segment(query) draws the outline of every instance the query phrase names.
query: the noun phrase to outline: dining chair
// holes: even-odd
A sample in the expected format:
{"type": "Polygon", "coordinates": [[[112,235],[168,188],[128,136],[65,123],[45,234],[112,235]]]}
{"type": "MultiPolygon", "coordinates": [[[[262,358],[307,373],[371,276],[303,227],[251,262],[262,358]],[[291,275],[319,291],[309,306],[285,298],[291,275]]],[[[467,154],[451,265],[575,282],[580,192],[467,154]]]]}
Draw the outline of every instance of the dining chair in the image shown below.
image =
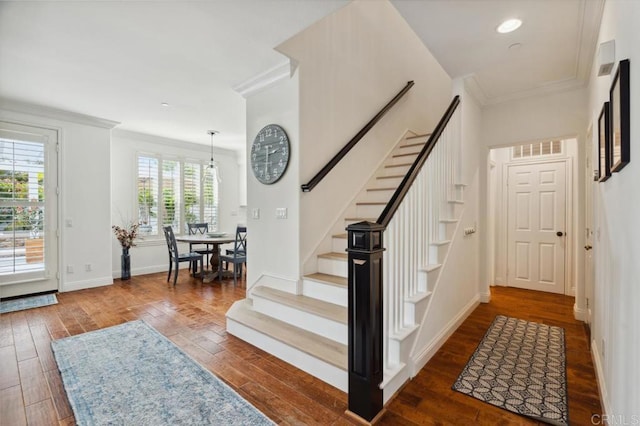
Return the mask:
{"type": "Polygon", "coordinates": [[[203,272],[203,254],[190,252],[183,254],[179,254],[175,237],[173,230],[171,226],[164,226],[163,229],[169,253],[169,262],[170,260],[167,282],[170,280],[172,270],[175,266],[173,286],[176,285],[179,269],[179,262],[189,262],[190,265],[194,263],[194,274],[197,273],[195,263],[199,261],[200,267],[200,271],[203,272]]]}
{"type": "MultiPolygon", "coordinates": [[[[203,235],[208,233],[208,223],[188,223],[187,226],[189,235],[195,235],[199,234],[203,235]]],[[[196,246],[200,243],[189,243],[189,251],[205,255],[206,257],[206,261],[205,265],[209,265],[209,256],[214,254],[213,248],[208,244],[204,245],[204,247],[194,249],[193,246],[196,245],[196,246]]]]}
{"type": "Polygon", "coordinates": [[[234,242],[234,249],[227,251],[227,254],[219,256],[219,279],[221,282],[222,276],[222,262],[232,263],[234,266],[233,277],[234,275],[234,287],[237,283],[237,277],[242,275],[242,265],[246,263],[246,237],[247,233],[246,226],[238,226],[236,230],[236,234],[234,242]]]}

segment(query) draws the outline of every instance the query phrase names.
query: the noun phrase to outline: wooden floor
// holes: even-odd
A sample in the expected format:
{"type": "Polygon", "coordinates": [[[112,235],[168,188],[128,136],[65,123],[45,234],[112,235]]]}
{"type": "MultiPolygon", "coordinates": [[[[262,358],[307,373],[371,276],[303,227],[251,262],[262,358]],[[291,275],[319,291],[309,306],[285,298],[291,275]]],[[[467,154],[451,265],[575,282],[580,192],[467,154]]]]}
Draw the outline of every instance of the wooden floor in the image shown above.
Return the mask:
{"type": "MultiPolygon", "coordinates": [[[[58,294],[58,305],[1,315],[0,323],[0,425],[71,425],[75,423],[50,347],[51,340],[102,328],[142,318],[223,380],[278,424],[314,424],[331,425],[354,424],[345,414],[347,395],[225,332],[225,312],[233,302],[246,296],[242,287],[234,288],[232,280],[206,285],[181,272],[176,288],[167,286],[165,273],[131,278],[129,282],[116,281],[113,286],[58,294]]],[[[584,327],[572,318],[573,298],[511,289],[495,288],[491,303],[479,306],[413,381],[408,383],[389,407],[380,424],[390,425],[437,424],[441,425],[498,424],[536,424],[528,420],[451,390],[451,386],[473,352],[496,314],[504,314],[566,328],[569,409],[571,424],[590,424],[591,414],[602,413],[584,327]]]]}

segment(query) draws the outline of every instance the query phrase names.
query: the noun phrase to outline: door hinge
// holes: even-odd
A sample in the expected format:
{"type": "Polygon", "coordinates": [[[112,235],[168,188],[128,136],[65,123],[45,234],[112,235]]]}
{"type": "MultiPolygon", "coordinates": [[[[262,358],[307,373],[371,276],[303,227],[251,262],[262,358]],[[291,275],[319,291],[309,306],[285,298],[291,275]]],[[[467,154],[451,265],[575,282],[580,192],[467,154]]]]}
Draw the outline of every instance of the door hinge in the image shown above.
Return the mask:
{"type": "Polygon", "coordinates": [[[586,308],[589,309],[589,298],[586,298],[586,308]]]}
{"type": "Polygon", "coordinates": [[[60,188],[58,187],[56,187],[56,195],[59,195],[60,193],[60,188]]]}

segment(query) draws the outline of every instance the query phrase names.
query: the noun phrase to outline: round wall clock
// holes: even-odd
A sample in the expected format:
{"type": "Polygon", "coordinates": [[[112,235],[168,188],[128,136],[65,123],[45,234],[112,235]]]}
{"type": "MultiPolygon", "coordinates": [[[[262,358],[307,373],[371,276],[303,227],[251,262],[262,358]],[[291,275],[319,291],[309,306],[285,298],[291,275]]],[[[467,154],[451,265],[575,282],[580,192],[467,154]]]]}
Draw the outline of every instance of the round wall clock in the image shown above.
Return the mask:
{"type": "Polygon", "coordinates": [[[281,126],[274,124],[269,124],[259,131],[254,140],[251,149],[251,168],[255,177],[263,184],[272,184],[278,181],[283,175],[286,170],[289,160],[290,149],[288,136],[281,126]]]}

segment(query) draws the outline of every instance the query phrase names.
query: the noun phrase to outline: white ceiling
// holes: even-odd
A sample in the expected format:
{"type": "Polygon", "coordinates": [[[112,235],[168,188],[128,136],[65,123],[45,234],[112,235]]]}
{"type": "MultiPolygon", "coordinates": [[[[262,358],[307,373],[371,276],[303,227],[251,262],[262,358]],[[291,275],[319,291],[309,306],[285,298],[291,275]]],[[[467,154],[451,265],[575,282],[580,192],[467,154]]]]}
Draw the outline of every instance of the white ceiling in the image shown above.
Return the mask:
{"type": "MultiPolygon", "coordinates": [[[[120,122],[119,128],[197,143],[209,144],[208,128],[221,131],[215,140],[216,146],[243,150],[245,143],[245,101],[232,87],[285,62],[286,58],[272,49],[278,44],[345,4],[347,0],[212,0],[208,1],[102,1],[0,2],[0,97],[77,112],[120,122]]],[[[604,0],[394,0],[394,4],[452,77],[467,76],[476,94],[483,103],[493,103],[546,91],[581,86],[588,79],[604,0]],[[504,18],[517,17],[525,22],[515,33],[501,35],[494,29],[504,18]],[[520,49],[508,49],[512,43],[521,43],[520,49]]]]}

